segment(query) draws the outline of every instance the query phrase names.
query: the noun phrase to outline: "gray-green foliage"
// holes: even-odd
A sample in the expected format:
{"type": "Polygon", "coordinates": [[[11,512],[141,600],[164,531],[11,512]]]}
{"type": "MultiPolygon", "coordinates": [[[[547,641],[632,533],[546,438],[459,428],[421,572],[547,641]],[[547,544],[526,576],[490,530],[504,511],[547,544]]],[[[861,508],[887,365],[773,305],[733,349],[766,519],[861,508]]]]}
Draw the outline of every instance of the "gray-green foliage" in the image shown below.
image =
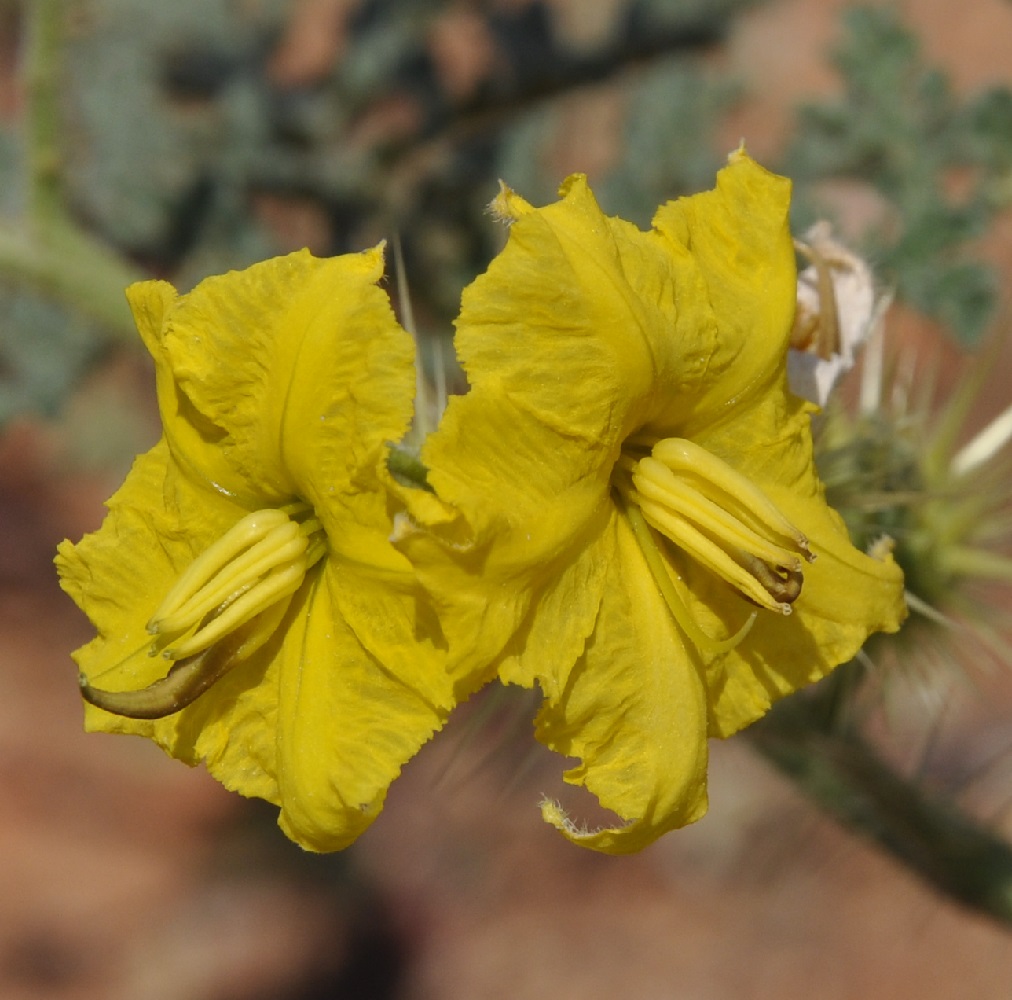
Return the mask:
{"type": "Polygon", "coordinates": [[[29,290],[15,288],[8,284],[0,284],[0,427],[9,420],[25,412],[54,413],[94,356],[99,342],[94,325],[83,316],[29,290]]]}
{"type": "Polygon", "coordinates": [[[226,0],[175,0],[164,5],[127,0],[90,0],[69,5],[79,9],[70,22],[64,60],[64,110],[67,127],[65,183],[75,208],[116,245],[134,251],[160,254],[188,201],[230,179],[241,180],[254,149],[264,146],[265,101],[250,66],[266,32],[279,24],[280,4],[237,5],[226,0]],[[188,76],[200,80],[204,94],[173,94],[172,76],[185,63],[188,76]]]}
{"type": "MultiPolygon", "coordinates": [[[[738,87],[725,77],[707,72],[697,58],[675,55],[663,59],[623,81],[625,106],[621,132],[615,136],[617,146],[615,164],[607,173],[592,180],[595,195],[606,212],[646,226],[658,205],[669,198],[708,187],[721,160],[712,143],[713,129],[738,93],[738,87]]],[[[533,109],[503,131],[496,167],[500,176],[532,202],[540,205],[554,199],[561,178],[546,172],[544,150],[554,143],[562,111],[552,103],[533,109]]]]}
{"type": "Polygon", "coordinates": [[[620,166],[605,181],[598,193],[608,211],[643,225],[647,225],[658,205],[672,197],[708,188],[724,157],[714,149],[713,131],[740,91],[737,82],[708,71],[695,59],[674,57],[654,66],[637,80],[631,94],[621,150],[620,166]]]}
{"type": "MultiPolygon", "coordinates": [[[[846,88],[842,97],[800,108],[796,139],[788,155],[787,172],[800,181],[803,194],[807,183],[832,178],[857,178],[872,184],[886,199],[896,216],[867,234],[867,250],[904,299],[946,324],[963,342],[972,343],[980,336],[993,310],[996,290],[992,273],[965,255],[966,242],[982,233],[998,205],[1009,202],[1009,173],[1012,162],[1012,91],[996,87],[962,102],[956,98],[944,73],[923,63],[917,40],[889,7],[862,7],[845,14],[846,39],[834,57],[846,88]],[[947,191],[948,181],[959,172],[970,177],[969,190],[956,198],[947,191]]],[[[814,211],[810,203],[799,211],[798,223],[814,211]]]]}
{"type": "Polygon", "coordinates": [[[157,4],[126,0],[41,1],[20,6],[27,104],[20,121],[4,125],[0,138],[0,266],[0,424],[22,412],[53,413],[109,342],[110,333],[130,326],[122,287],[137,275],[125,254],[169,261],[179,240],[181,210],[206,190],[200,246],[217,248],[209,256],[214,270],[250,261],[275,249],[250,223],[247,207],[229,178],[241,177],[262,137],[263,103],[255,94],[255,84],[229,92],[229,79],[251,80],[240,72],[266,31],[279,23],[285,4],[277,0],[243,5],[242,16],[228,0],[195,0],[157,4]],[[173,95],[168,81],[174,59],[191,57],[205,53],[228,73],[216,101],[193,101],[173,95]],[[49,172],[35,174],[34,163],[58,165],[56,188],[49,172]],[[39,136],[56,144],[35,148],[39,136]]]}
{"type": "Polygon", "coordinates": [[[687,52],[718,41],[742,0],[629,0],[617,11],[611,35],[592,49],[571,50],[548,5],[477,5],[495,51],[478,90],[461,101],[445,91],[429,44],[432,19],[451,7],[447,0],[366,0],[354,7],[330,67],[316,65],[312,81],[281,80],[270,73],[272,54],[298,9],[286,0],[43,0],[19,5],[24,29],[45,9],[60,18],[61,41],[45,71],[59,84],[55,140],[62,230],[42,234],[33,213],[24,134],[0,131],[0,267],[7,267],[0,338],[0,419],[22,409],[51,411],[109,341],[104,323],[129,336],[130,324],[119,289],[130,279],[154,272],[186,290],[202,277],[289,249],[254,209],[262,197],[302,199],[330,235],[324,253],[360,248],[399,231],[421,325],[448,331],[462,288],[488,261],[499,237],[483,212],[501,175],[535,202],[550,199],[561,179],[540,154],[558,125],[557,107],[576,87],[590,85],[620,89],[629,109],[613,171],[594,180],[606,210],[646,223],[659,200],[709,184],[717,162],[708,140],[731,91],[687,52]],[[385,130],[384,107],[414,107],[416,122],[385,130]]]}

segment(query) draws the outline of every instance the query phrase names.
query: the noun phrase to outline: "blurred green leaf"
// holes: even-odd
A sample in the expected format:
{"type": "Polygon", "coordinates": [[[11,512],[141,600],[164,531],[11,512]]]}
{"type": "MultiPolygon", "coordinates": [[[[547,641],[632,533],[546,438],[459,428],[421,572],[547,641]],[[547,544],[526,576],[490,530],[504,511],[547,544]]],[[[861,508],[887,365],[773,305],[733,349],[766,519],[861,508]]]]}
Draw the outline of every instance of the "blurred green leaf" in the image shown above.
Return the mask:
{"type": "Polygon", "coordinates": [[[812,184],[827,179],[854,178],[874,186],[888,201],[898,216],[868,233],[866,249],[886,278],[895,282],[899,296],[947,325],[965,344],[977,341],[992,315],[996,295],[995,280],[987,267],[966,257],[966,243],[983,233],[996,208],[998,186],[1012,159],[1012,91],[998,87],[961,104],[954,95],[944,73],[923,63],[917,39],[890,7],[858,7],[845,12],[846,39],[833,58],[846,86],[843,97],[800,108],[796,136],[787,158],[786,172],[800,181],[801,204],[795,216],[799,227],[816,213],[812,184]],[[968,172],[969,191],[952,194],[952,178],[961,172],[968,172]]]}

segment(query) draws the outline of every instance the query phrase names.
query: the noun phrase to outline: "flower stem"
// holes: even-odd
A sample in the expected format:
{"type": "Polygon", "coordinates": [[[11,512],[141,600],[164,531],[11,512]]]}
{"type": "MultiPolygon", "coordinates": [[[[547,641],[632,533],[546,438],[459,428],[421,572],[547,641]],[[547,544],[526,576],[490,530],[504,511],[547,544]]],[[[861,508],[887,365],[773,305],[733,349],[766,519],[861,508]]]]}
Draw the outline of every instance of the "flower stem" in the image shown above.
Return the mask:
{"type": "Polygon", "coordinates": [[[754,746],[764,757],[789,777],[820,807],[850,829],[870,839],[950,899],[1006,924],[1012,924],[1012,846],[971,819],[949,801],[928,792],[896,772],[853,730],[839,731],[825,726],[820,718],[819,698],[794,696],[778,704],[765,718],[747,730],[754,746]]]}

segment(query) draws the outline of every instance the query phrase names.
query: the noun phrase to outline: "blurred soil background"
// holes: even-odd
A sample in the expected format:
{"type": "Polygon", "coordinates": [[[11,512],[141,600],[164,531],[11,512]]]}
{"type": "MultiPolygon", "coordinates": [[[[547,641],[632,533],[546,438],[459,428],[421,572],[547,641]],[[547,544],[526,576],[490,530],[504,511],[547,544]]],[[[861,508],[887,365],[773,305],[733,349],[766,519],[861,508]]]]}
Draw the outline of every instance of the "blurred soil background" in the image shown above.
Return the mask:
{"type": "MultiPolygon", "coordinates": [[[[713,747],[710,815],[635,857],[614,859],[576,850],[539,820],[540,795],[562,795],[559,761],[533,747],[527,696],[507,691],[476,698],[407,768],[373,829],[341,856],[309,857],[282,838],[269,807],[240,800],[142,741],[84,733],[71,650],[91,637],[87,623],[57,587],[51,561],[56,543],[95,529],[132,456],[159,436],[148,364],[130,340],[125,306],[79,307],[58,283],[5,252],[0,274],[0,546],[0,997],[108,1000],[425,1000],[835,998],[1007,998],[1012,990],[1012,937],[997,923],[958,907],[821,814],[738,739],[713,747]]],[[[703,3],[569,0],[429,3],[330,0],[157,3],[153,0],[70,0],[59,64],[60,195],[72,218],[115,255],[124,276],[164,276],[186,289],[202,276],[305,245],[322,254],[361,248],[399,232],[419,330],[446,348],[460,288],[490,259],[501,237],[482,213],[500,175],[534,202],[546,201],[568,171],[588,172],[606,210],[648,224],[651,208],[669,196],[707,187],[724,155],[744,136],[754,156],[799,178],[799,226],[827,204],[854,237],[872,232],[869,251],[898,289],[889,334],[958,375],[960,351],[1002,323],[1012,271],[1012,131],[1012,105],[993,89],[1011,85],[1012,4],[1004,0],[910,0],[882,20],[836,0],[703,3]],[[894,163],[875,158],[885,135],[896,141],[894,163]],[[912,65],[933,71],[904,93],[912,65]],[[853,53],[874,53],[882,60],[869,69],[853,53]]],[[[907,676],[883,729],[895,758],[1008,834],[1012,765],[1012,663],[938,688],[929,677],[907,676]]],[[[0,162],[5,233],[32,237],[32,195],[26,177],[26,4],[0,2],[0,162]]],[[[980,402],[980,420],[1009,403],[1008,379],[995,378],[980,402]]]]}

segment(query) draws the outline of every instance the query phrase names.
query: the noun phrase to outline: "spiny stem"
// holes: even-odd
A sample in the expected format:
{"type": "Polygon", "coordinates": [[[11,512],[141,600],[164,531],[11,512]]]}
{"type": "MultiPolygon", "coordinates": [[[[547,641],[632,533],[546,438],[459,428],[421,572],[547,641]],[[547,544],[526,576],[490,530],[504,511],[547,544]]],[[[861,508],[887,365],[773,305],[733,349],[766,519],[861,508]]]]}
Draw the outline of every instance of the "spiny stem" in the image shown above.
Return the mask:
{"type": "Polygon", "coordinates": [[[782,702],[746,732],[758,751],[799,786],[816,804],[847,827],[869,839],[951,899],[1006,924],[1012,924],[1012,846],[968,817],[953,803],[921,788],[892,769],[854,730],[841,731],[824,725],[817,698],[796,695],[782,702]]]}

